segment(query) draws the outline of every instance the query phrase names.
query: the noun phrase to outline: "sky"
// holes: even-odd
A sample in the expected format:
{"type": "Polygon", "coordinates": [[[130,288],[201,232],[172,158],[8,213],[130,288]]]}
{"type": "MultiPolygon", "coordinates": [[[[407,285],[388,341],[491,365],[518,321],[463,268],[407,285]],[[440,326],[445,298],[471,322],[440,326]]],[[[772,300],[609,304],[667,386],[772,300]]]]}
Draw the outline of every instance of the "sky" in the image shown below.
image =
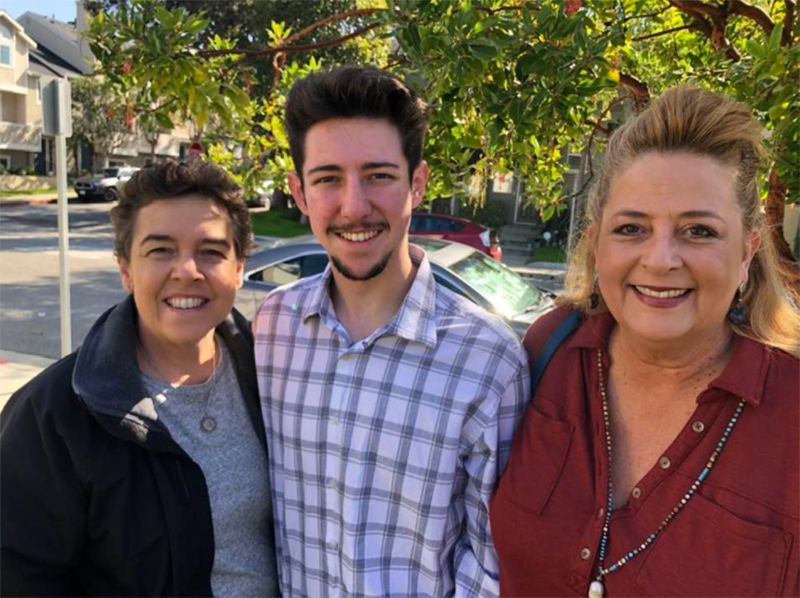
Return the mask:
{"type": "Polygon", "coordinates": [[[75,20],[76,10],[75,0],[0,0],[0,9],[4,10],[16,19],[24,13],[28,11],[48,16],[53,16],[58,20],[65,22],[75,20]]]}

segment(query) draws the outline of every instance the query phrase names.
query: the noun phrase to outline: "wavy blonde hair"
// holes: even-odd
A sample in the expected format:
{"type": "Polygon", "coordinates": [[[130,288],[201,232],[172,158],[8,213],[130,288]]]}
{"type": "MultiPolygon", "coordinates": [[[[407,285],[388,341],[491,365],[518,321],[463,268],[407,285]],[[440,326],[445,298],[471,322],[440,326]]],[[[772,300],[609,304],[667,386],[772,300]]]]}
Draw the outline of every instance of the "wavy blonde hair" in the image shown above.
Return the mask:
{"type": "Polygon", "coordinates": [[[591,226],[600,224],[613,177],[639,157],[648,153],[687,153],[710,157],[736,171],[736,200],[740,209],[745,236],[755,230],[760,232],[761,243],[750,264],[748,284],[742,298],[749,315],[749,322],[740,326],[730,324],[735,333],[788,352],[796,356],[800,355],[800,312],[787,291],[779,267],[778,257],[766,224],[758,191],[758,173],[766,154],[762,141],[762,128],[747,107],[723,95],[687,85],[667,89],[650,107],[616,131],[609,142],[599,178],[590,192],[581,234],[571,252],[564,289],[556,303],[591,314],[609,311],[601,298],[597,305],[592,307],[591,295],[595,290],[595,262],[588,231],[591,226]]]}

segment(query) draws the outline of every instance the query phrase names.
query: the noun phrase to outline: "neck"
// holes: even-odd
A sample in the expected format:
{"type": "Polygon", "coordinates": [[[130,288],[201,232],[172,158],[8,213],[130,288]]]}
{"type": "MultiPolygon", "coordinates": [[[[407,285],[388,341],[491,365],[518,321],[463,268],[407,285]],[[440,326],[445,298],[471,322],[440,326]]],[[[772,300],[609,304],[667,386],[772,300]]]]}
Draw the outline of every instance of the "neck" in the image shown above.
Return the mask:
{"type": "Polygon", "coordinates": [[[734,334],[725,326],[719,334],[703,339],[694,339],[690,342],[682,341],[668,343],[647,341],[634,336],[617,326],[614,330],[609,341],[609,349],[615,368],[623,367],[629,375],[645,384],[658,382],[659,385],[684,386],[693,386],[706,384],[719,374],[730,359],[734,343],[734,334]]]}
{"type": "Polygon", "coordinates": [[[140,328],[137,352],[137,357],[140,368],[152,376],[173,384],[199,384],[205,382],[213,373],[217,359],[215,342],[213,329],[202,339],[198,342],[187,345],[165,343],[140,328]]]}
{"type": "Polygon", "coordinates": [[[331,298],[338,319],[342,324],[353,342],[363,339],[376,330],[389,322],[399,309],[415,278],[416,270],[410,258],[408,247],[398,248],[397,260],[376,277],[367,281],[354,281],[346,278],[332,266],[331,298]]]}

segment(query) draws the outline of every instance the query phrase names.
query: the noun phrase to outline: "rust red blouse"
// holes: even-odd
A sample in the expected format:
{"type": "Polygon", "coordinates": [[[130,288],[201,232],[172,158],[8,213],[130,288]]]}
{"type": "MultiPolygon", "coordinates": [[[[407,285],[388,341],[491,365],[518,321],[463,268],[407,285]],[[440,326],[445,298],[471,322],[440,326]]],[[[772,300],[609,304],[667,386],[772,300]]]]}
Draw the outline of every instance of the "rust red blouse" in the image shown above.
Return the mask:
{"type": "MultiPolygon", "coordinates": [[[[697,493],[650,547],[603,580],[608,596],[797,596],[800,592],[799,572],[800,514],[800,442],[800,361],[783,352],[775,351],[741,337],[724,372],[698,396],[696,410],[672,444],[630,494],[627,504],[611,514],[606,566],[640,545],[679,501],[702,470],[742,397],[747,405],[717,463],[697,493]]],[[[605,347],[615,321],[609,315],[590,317],[559,349],[548,366],[515,439],[509,463],[490,506],[491,526],[500,564],[501,596],[586,596],[590,582],[595,578],[607,494],[608,470],[595,349],[603,349],[606,369],[609,365],[605,347]]],[[[534,365],[536,353],[565,312],[560,309],[538,320],[527,334],[525,344],[534,365]]]]}

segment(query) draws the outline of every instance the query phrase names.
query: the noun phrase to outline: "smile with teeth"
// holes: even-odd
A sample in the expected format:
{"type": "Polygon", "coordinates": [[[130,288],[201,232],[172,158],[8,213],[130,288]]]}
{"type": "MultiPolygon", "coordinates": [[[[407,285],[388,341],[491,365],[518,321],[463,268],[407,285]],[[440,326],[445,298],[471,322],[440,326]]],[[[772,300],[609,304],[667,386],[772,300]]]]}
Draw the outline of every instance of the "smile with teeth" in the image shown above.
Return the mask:
{"type": "Polygon", "coordinates": [[[168,298],[165,302],[173,308],[182,309],[192,309],[201,306],[208,302],[207,299],[196,297],[176,297],[172,298],[168,298]]]}
{"type": "Polygon", "coordinates": [[[674,289],[659,291],[646,287],[638,286],[634,285],[634,288],[639,292],[644,295],[657,298],[672,298],[682,296],[688,293],[692,289],[674,289]]]}
{"type": "Polygon", "coordinates": [[[381,232],[378,230],[370,230],[372,231],[354,232],[343,232],[337,233],[346,240],[353,242],[363,242],[371,239],[377,236],[381,232]]]}

